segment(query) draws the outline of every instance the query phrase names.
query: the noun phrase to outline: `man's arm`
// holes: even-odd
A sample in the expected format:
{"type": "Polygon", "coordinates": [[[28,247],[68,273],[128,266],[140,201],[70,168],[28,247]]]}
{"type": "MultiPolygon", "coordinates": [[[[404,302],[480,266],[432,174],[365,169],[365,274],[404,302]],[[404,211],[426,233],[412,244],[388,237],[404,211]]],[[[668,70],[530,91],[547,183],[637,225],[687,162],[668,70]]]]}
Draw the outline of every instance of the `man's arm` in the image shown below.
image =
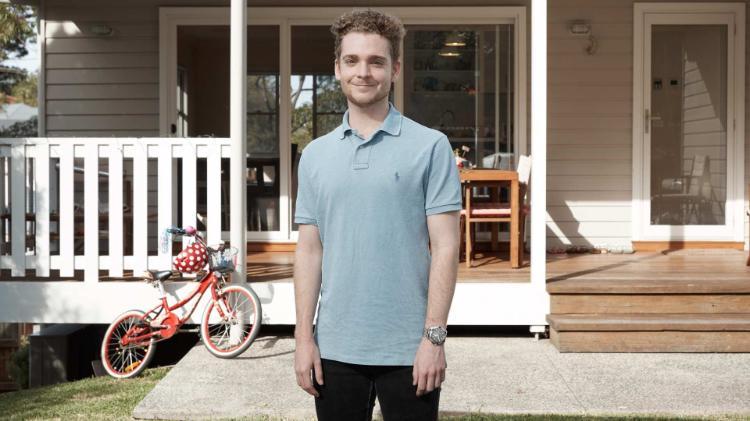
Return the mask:
{"type": "MultiPolygon", "coordinates": [[[[452,211],[427,216],[427,221],[431,246],[431,264],[429,278],[428,300],[425,327],[447,325],[447,319],[455,288],[458,265],[458,255],[460,238],[459,227],[459,211],[452,211]]],[[[413,384],[417,386],[417,392],[418,396],[438,388],[445,378],[446,361],[443,346],[434,345],[423,337],[416,355],[413,372],[413,384]]]]}
{"type": "Polygon", "coordinates": [[[318,227],[310,224],[300,224],[295,256],[294,279],[296,317],[295,338],[296,345],[295,352],[295,371],[298,385],[305,391],[314,396],[318,396],[318,392],[314,387],[312,381],[312,372],[313,368],[318,383],[323,385],[323,376],[319,351],[313,337],[313,322],[321,285],[321,277],[323,249],[320,240],[318,227]]]}

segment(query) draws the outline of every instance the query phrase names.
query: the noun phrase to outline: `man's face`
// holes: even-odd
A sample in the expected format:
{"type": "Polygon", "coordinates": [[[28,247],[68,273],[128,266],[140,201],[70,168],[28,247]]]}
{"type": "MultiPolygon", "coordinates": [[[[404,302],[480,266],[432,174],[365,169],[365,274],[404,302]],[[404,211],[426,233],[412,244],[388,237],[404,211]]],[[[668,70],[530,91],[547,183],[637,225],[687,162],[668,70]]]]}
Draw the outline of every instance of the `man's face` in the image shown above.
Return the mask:
{"type": "Polygon", "coordinates": [[[341,54],[335,64],[335,71],[336,79],[340,81],[342,90],[349,102],[360,107],[366,107],[384,100],[388,97],[391,83],[397,79],[400,69],[400,62],[390,59],[390,44],[386,38],[377,34],[356,32],[352,32],[345,35],[341,41],[341,54]]]}

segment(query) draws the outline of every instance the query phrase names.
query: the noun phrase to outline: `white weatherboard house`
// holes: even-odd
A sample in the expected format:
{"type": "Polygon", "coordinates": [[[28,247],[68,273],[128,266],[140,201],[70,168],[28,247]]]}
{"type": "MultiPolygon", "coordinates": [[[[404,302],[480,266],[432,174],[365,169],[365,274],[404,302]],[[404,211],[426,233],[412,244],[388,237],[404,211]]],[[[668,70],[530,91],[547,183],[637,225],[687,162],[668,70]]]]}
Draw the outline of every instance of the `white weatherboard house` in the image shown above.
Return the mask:
{"type": "MultiPolygon", "coordinates": [[[[530,260],[522,270],[489,261],[461,271],[449,322],[453,325],[528,325],[535,334],[548,328],[560,351],[750,351],[750,276],[742,249],[747,250],[746,192],[746,2],[634,2],[630,0],[477,0],[460,4],[439,0],[347,2],[340,1],[82,0],[39,0],[41,60],[38,139],[0,139],[0,214],[0,322],[67,323],[107,323],[123,310],[145,307],[156,299],[152,288],[132,278],[147,268],[168,268],[173,250],[159,248],[160,233],[170,225],[197,225],[212,243],[227,239],[249,256],[238,267],[262,298],[265,324],[294,324],[291,265],[297,227],[293,222],[298,158],[309,141],[339,125],[345,106],[333,76],[333,41],[328,29],[334,18],[353,7],[377,7],[400,17],[408,28],[402,51],[403,74],[394,87],[392,102],[408,117],[445,132],[455,147],[470,146],[466,159],[481,165],[500,155],[512,170],[521,155],[532,155],[529,227],[530,260]],[[613,251],[636,249],[636,254],[545,254],[571,245],[613,251]]],[[[190,282],[174,282],[170,290],[179,295],[190,282]]],[[[478,241],[489,238],[489,226],[480,226],[478,241]]]]}

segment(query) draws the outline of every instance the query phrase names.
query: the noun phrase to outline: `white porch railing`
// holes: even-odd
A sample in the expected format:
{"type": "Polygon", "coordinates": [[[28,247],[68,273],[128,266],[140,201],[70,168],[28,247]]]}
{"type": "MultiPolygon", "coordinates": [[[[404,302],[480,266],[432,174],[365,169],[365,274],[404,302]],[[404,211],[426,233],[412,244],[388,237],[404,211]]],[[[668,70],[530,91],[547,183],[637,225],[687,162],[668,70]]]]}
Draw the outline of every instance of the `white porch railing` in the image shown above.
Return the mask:
{"type": "Polygon", "coordinates": [[[167,268],[171,266],[172,249],[163,251],[157,240],[165,228],[177,224],[178,199],[181,210],[180,224],[196,226],[198,188],[205,189],[206,195],[201,207],[205,212],[205,231],[208,244],[220,242],[222,214],[229,211],[222,206],[221,158],[230,158],[230,139],[206,138],[161,138],[139,139],[115,138],[34,138],[30,139],[0,139],[0,269],[10,269],[11,277],[25,277],[29,269],[34,270],[36,277],[50,277],[51,271],[59,271],[59,278],[72,278],[77,270],[82,270],[85,283],[98,283],[101,270],[111,277],[122,277],[127,270],[138,276],[146,268],[167,268]],[[198,175],[197,162],[205,158],[206,172],[198,175]],[[149,249],[149,238],[158,245],[149,249]],[[180,179],[181,191],[176,190],[180,179]]]}

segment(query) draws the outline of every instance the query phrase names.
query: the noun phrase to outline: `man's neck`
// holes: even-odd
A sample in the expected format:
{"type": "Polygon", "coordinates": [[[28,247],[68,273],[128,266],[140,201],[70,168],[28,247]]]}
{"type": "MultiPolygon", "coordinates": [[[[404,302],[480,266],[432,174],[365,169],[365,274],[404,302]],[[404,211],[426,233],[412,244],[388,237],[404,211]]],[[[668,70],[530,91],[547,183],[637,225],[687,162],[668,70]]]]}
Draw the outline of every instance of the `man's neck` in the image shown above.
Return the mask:
{"type": "Polygon", "coordinates": [[[348,122],[350,127],[357,131],[359,135],[367,140],[376,129],[381,125],[388,115],[389,105],[388,101],[385,100],[364,108],[349,103],[349,109],[348,122]]]}

